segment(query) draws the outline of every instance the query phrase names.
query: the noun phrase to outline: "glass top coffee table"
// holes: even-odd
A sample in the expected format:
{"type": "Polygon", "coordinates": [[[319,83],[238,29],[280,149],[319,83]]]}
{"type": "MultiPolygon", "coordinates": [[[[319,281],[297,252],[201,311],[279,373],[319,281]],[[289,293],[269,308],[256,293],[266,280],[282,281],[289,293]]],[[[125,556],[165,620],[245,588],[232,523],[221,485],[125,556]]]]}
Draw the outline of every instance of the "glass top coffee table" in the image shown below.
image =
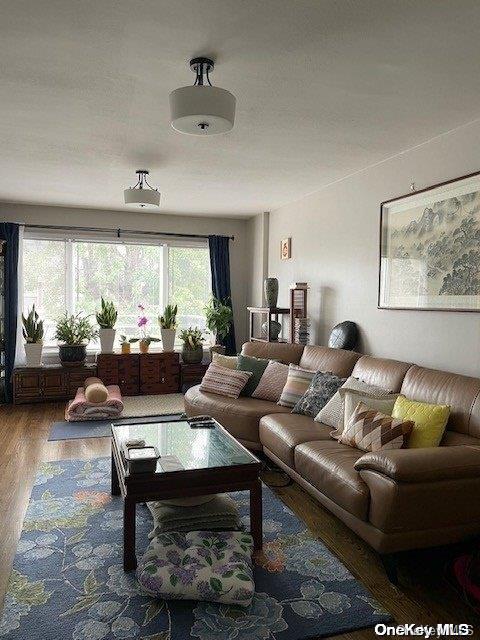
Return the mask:
{"type": "Polygon", "coordinates": [[[190,497],[218,493],[250,490],[250,500],[251,532],[256,550],[262,548],[262,493],[260,477],[261,462],[231,435],[216,421],[213,428],[192,427],[187,420],[163,422],[160,417],[158,422],[112,425],[112,495],[122,495],[124,502],[124,569],[128,571],[136,568],[135,543],[135,519],[136,503],[167,499],[190,497]],[[134,439],[144,439],[146,446],[155,446],[160,455],[154,471],[143,473],[130,472],[123,454],[124,443],[134,439]],[[181,469],[171,470],[167,462],[172,456],[180,462],[181,469]]]}

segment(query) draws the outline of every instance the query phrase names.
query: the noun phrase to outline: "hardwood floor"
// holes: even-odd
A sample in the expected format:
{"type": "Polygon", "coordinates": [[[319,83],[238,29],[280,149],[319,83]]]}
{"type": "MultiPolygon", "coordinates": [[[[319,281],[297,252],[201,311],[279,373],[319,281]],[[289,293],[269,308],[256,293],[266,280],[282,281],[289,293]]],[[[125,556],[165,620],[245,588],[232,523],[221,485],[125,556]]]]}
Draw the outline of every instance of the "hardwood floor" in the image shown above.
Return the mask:
{"type": "MultiPolygon", "coordinates": [[[[464,622],[473,624],[476,629],[476,637],[480,637],[480,620],[448,584],[444,577],[444,565],[457,549],[440,549],[404,554],[400,562],[400,585],[397,589],[388,582],[377,555],[345,526],[317,503],[295,483],[275,490],[277,494],[344,563],[356,577],[362,581],[372,594],[394,617],[397,623],[431,624],[464,622]]],[[[2,603],[36,469],[40,461],[74,458],[86,459],[110,454],[110,442],[108,438],[47,442],[50,425],[53,421],[62,419],[64,407],[64,403],[0,407],[0,546],[0,599],[2,603]]],[[[371,629],[336,636],[345,640],[364,640],[376,637],[371,629]]],[[[265,481],[274,479],[267,471],[265,481]]]]}

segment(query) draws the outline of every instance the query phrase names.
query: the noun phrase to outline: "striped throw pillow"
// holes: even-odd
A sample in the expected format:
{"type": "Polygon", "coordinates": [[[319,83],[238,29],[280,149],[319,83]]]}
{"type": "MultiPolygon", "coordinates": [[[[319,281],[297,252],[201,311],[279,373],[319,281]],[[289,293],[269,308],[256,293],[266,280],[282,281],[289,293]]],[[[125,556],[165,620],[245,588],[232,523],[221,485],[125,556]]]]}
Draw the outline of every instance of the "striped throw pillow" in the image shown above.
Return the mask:
{"type": "Polygon", "coordinates": [[[287,381],[277,404],[288,407],[293,407],[303,396],[307,390],[315,374],[315,371],[306,370],[296,365],[290,364],[288,374],[287,381]]]}
{"type": "Polygon", "coordinates": [[[394,418],[369,407],[365,403],[360,402],[344,427],[343,431],[338,439],[340,443],[365,451],[369,452],[405,448],[408,438],[414,426],[413,422],[394,418]]]}
{"type": "Polygon", "coordinates": [[[252,374],[251,372],[239,371],[218,365],[212,362],[209,366],[200,385],[200,390],[206,392],[212,393],[233,398],[238,398],[242,390],[247,383],[252,374]]]}

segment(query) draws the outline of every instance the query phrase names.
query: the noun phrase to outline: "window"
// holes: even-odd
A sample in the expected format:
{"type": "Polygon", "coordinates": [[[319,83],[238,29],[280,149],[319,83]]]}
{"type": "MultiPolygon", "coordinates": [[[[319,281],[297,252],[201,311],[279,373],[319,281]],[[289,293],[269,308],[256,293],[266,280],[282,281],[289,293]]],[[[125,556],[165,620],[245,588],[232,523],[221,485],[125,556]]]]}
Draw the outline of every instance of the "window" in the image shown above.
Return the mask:
{"type": "Polygon", "coordinates": [[[65,312],[93,314],[99,308],[101,296],[114,302],[118,310],[117,335],[124,334],[131,337],[139,335],[137,321],[139,304],[144,305],[149,321],[148,329],[151,335],[159,336],[160,332],[157,320],[167,302],[178,304],[178,327],[198,326],[205,331],[204,308],[211,295],[210,265],[207,245],[146,244],[124,240],[116,242],[93,240],[62,239],[28,236],[26,231],[23,247],[23,307],[25,311],[34,303],[45,324],[45,346],[54,346],[55,320],[65,312]]]}

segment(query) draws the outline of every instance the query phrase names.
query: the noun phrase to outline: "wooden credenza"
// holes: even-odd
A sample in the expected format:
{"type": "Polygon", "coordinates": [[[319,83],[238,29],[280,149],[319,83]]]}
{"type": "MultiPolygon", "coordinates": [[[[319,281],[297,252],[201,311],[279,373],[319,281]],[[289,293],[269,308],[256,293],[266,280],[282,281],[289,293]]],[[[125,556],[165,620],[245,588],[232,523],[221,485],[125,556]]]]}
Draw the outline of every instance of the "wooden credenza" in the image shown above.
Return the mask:
{"type": "Polygon", "coordinates": [[[76,389],[82,386],[86,378],[97,375],[97,365],[84,365],[72,367],[64,367],[60,365],[43,365],[35,368],[21,367],[15,368],[13,374],[13,398],[14,404],[67,400],[75,397],[76,389]]]}
{"type": "Polygon", "coordinates": [[[180,389],[180,359],[178,353],[162,353],[132,354],[98,354],[97,359],[97,376],[107,385],[114,384],[119,386],[122,394],[127,396],[137,395],[177,393],[180,389]]]}

